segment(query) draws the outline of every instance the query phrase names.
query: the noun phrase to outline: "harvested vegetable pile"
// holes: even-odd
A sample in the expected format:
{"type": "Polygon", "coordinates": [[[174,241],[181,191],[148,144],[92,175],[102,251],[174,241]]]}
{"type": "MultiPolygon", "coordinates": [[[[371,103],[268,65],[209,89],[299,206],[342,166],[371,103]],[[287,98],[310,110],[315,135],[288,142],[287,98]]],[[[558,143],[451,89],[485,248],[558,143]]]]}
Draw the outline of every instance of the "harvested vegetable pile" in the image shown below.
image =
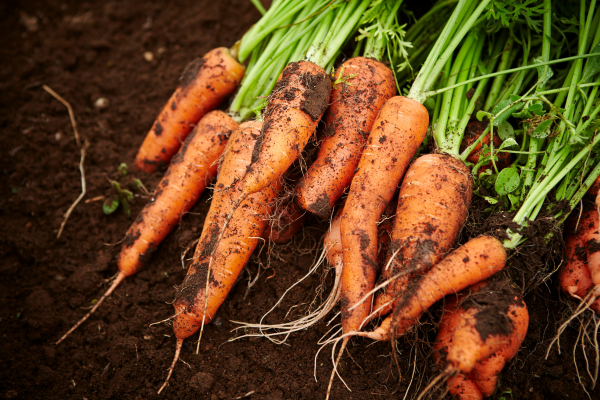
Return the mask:
{"type": "MultiPolygon", "coordinates": [[[[134,157],[159,110],[171,95],[186,64],[218,47],[231,47],[261,16],[248,1],[198,2],[166,5],[137,3],[1,5],[3,93],[0,120],[4,131],[2,218],[0,284],[0,398],[155,398],[169,371],[175,350],[173,328],[161,322],[180,313],[172,286],[178,286],[178,298],[187,299],[185,277],[219,183],[204,192],[193,206],[152,254],[139,254],[146,267],[122,282],[89,319],[57,346],[53,344],[100,299],[116,272],[125,234],[145,205],[172,181],[159,183],[166,169],[153,173],[137,172],[133,166],[134,157]],[[80,138],[75,140],[67,108],[41,87],[49,86],[72,106],[80,138]],[[84,165],[86,192],[57,237],[65,212],[82,192],[80,164],[84,165]]],[[[458,239],[449,238],[432,259],[443,265],[468,242],[484,232],[508,241],[509,261],[500,275],[511,280],[529,310],[530,324],[523,346],[502,372],[494,398],[587,398],[585,390],[591,393],[595,355],[590,340],[595,321],[589,309],[567,327],[560,338],[561,353],[547,350],[557,331],[581,303],[559,293],[557,268],[563,258],[559,228],[547,235],[548,218],[558,219],[579,207],[578,185],[592,176],[598,155],[587,147],[588,130],[595,127],[597,75],[585,59],[570,73],[577,61],[552,66],[554,77],[536,85],[544,67],[515,71],[496,85],[498,91],[483,114],[469,111],[469,100],[481,95],[478,82],[455,88],[453,96],[433,96],[433,91],[498,70],[588,53],[597,41],[598,11],[585,4],[575,20],[563,18],[554,24],[551,51],[545,54],[542,11],[527,16],[532,23],[516,23],[514,44],[500,21],[495,29],[469,30],[448,53],[468,64],[468,69],[444,60],[429,72],[433,86],[416,90],[431,94],[429,102],[417,95],[434,121],[448,121],[453,131],[479,137],[474,119],[491,117],[499,128],[492,141],[483,137],[478,160],[466,158],[470,152],[438,126],[420,150],[422,155],[438,147],[467,161],[466,168],[483,170],[458,186],[457,198],[468,204],[462,190],[473,184],[470,215],[454,210],[467,220],[448,230],[463,230],[458,239]],[[549,169],[537,175],[522,167],[502,169],[497,149],[510,151],[515,167],[540,163],[549,169]],[[540,220],[515,235],[523,216],[540,220]],[[539,195],[546,188],[555,207],[541,206],[539,195]],[[525,154],[548,150],[548,162],[525,154]],[[584,31],[589,38],[587,44],[577,45],[584,31]],[[443,105],[442,98],[465,100],[443,105]],[[537,142],[521,140],[533,133],[537,142]],[[590,374],[582,351],[588,352],[590,374]]],[[[332,370],[330,347],[319,354],[313,378],[313,359],[338,307],[335,303],[335,275],[316,262],[325,248],[322,238],[329,229],[329,220],[305,215],[290,243],[266,244],[256,237],[256,249],[228,296],[203,330],[199,354],[195,354],[197,335],[183,342],[179,359],[163,398],[325,398],[332,370]],[[266,325],[299,320],[320,307],[336,307],[326,317],[287,337],[285,347],[255,336],[226,343],[230,338],[261,333],[252,326],[232,333],[236,320],[257,324],[281,297],[281,302],[262,322],[266,325]]],[[[382,319],[368,324],[358,336],[353,334],[336,369],[352,392],[338,379],[333,380],[330,398],[415,398],[438,373],[433,346],[444,307],[438,302],[418,320],[417,328],[398,338],[394,347],[362,337],[376,331],[382,319]]],[[[395,69],[396,91],[405,95],[452,12],[453,3],[428,15],[431,4],[399,3],[401,25],[392,19],[399,10],[392,7],[377,14],[383,27],[407,30],[401,41],[383,45],[368,35],[377,28],[363,27],[359,54],[370,56],[395,69]],[[401,10],[411,10],[419,25],[401,10]]],[[[281,194],[269,222],[299,219],[296,182],[306,178],[309,164],[337,129],[330,129],[309,140],[291,174],[286,175],[281,194]]],[[[382,205],[383,222],[374,236],[391,238],[388,249],[368,250],[382,267],[402,246],[401,228],[390,223],[397,204],[392,200],[391,211],[382,205]]],[[[339,210],[347,194],[338,188],[317,199],[316,214],[326,218],[339,210]]],[[[340,51],[352,60],[345,39],[333,53],[316,51],[314,58],[328,73],[341,67],[332,57],[340,51]]],[[[350,67],[339,70],[331,84],[348,92],[360,86],[350,67]]],[[[251,102],[239,101],[238,122],[253,115],[265,102],[257,87],[251,102]]],[[[398,312],[389,313],[393,336],[401,336],[397,328],[413,318],[398,312]]],[[[286,228],[272,224],[262,237],[285,243],[286,228]]],[[[408,182],[417,182],[422,176],[410,155],[405,158],[408,182]]],[[[206,244],[208,259],[224,254],[213,238],[206,244]]],[[[364,291],[341,303],[343,316],[352,312],[351,304],[366,295],[364,291]]],[[[382,127],[375,144],[395,143],[382,127]]],[[[373,23],[372,10],[354,10],[367,23],[373,23]]],[[[304,106],[313,122],[323,110],[304,106]]],[[[468,2],[464,15],[471,16],[478,2],[468,2]]],[[[446,390],[442,384],[426,395],[438,396],[446,390]]],[[[420,156],[421,166],[431,162],[432,155],[420,156]]],[[[354,332],[361,321],[343,327],[354,332]]],[[[220,129],[233,136],[234,125],[220,129]]],[[[437,267],[424,262],[433,277],[437,267]]],[[[220,222],[210,238],[219,237],[220,222]]],[[[587,245],[590,260],[596,249],[587,245]]],[[[405,267],[390,263],[393,272],[405,267]]],[[[252,151],[251,162],[261,158],[252,151]]],[[[337,118],[326,115],[335,127],[337,118]]],[[[237,231],[234,217],[229,228],[237,231]]],[[[399,298],[410,305],[409,295],[399,298]]],[[[286,330],[268,329],[263,334],[286,330]]],[[[398,206],[410,207],[401,199],[398,206]]]]}

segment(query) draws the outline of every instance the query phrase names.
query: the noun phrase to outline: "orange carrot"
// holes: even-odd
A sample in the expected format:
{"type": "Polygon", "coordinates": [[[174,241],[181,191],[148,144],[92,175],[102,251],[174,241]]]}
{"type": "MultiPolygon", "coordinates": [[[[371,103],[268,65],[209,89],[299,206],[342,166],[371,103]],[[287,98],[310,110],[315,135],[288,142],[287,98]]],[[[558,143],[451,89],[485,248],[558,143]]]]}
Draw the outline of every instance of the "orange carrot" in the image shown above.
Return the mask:
{"type": "Polygon", "coordinates": [[[183,340],[196,332],[212,319],[236,281],[237,277],[259,243],[268,223],[268,218],[272,209],[272,202],[276,199],[281,186],[278,181],[261,191],[246,198],[234,214],[220,241],[216,240],[233,204],[237,201],[242,192],[238,182],[250,164],[255,143],[259,136],[261,123],[254,121],[244,123],[233,133],[225,150],[210,209],[206,217],[202,233],[194,255],[194,260],[178,292],[174,303],[175,315],[173,322],[174,331],[177,338],[177,350],[166,381],[160,389],[159,393],[163,390],[169,380],[180,352],[183,340]],[[211,257],[214,261],[209,265],[211,257]]]}
{"type": "MultiPolygon", "coordinates": [[[[266,108],[264,123],[257,141],[252,152],[251,163],[247,168],[240,182],[241,194],[230,208],[230,212],[222,223],[220,232],[216,238],[216,243],[220,242],[232,216],[237,210],[240,204],[250,195],[275,184],[298,157],[312,135],[328,104],[331,88],[331,81],[326,72],[319,66],[311,62],[302,61],[295,63],[290,63],[282,72],[273,90],[266,108]]],[[[209,260],[209,267],[213,261],[212,255],[209,260]]]]}
{"type": "Polygon", "coordinates": [[[378,311],[373,316],[387,314],[393,307],[394,302],[408,284],[411,277],[416,273],[422,273],[428,270],[440,260],[453,246],[466,218],[472,192],[472,181],[470,172],[465,164],[451,156],[439,154],[429,154],[420,157],[409,168],[401,186],[394,228],[392,235],[392,244],[389,251],[389,267],[383,272],[380,280],[388,280],[399,274],[404,274],[391,282],[376,298],[374,310],[378,311]]]}
{"type": "Polygon", "coordinates": [[[591,207],[583,212],[580,219],[577,214],[573,214],[567,222],[566,227],[567,234],[565,240],[566,244],[565,251],[566,261],[565,265],[561,268],[559,276],[559,283],[562,290],[569,295],[583,300],[588,295],[592,297],[588,301],[592,309],[600,314],[600,285],[597,284],[598,275],[595,282],[592,270],[598,274],[599,268],[598,263],[600,260],[598,253],[593,251],[594,249],[598,250],[598,233],[599,215],[596,207],[591,207]],[[574,225],[579,222],[578,226],[576,231],[574,225]]]}
{"type": "Polygon", "coordinates": [[[216,48],[207,53],[203,58],[192,61],[186,68],[181,78],[181,84],[171,97],[158,116],[153,126],[147,135],[139,150],[134,162],[135,167],[146,172],[154,172],[160,164],[167,164],[178,150],[197,122],[209,111],[214,109],[229,95],[235,91],[245,73],[245,67],[237,62],[231,55],[227,48],[216,48]]]}
{"type": "Polygon", "coordinates": [[[331,104],[324,119],[325,125],[323,132],[325,137],[321,145],[317,158],[297,186],[298,202],[305,209],[322,218],[327,218],[333,206],[350,184],[368,136],[378,112],[384,103],[397,93],[393,72],[383,63],[370,58],[356,57],[345,62],[338,68],[334,77],[337,83],[332,91],[331,104]]]}
{"type": "Polygon", "coordinates": [[[125,278],[138,272],[151,254],[191,207],[195,204],[206,187],[217,174],[217,162],[225,147],[230,134],[237,127],[237,123],[225,113],[220,111],[214,111],[205,115],[189,137],[174,159],[150,200],[130,227],[125,237],[118,261],[118,267],[120,271],[110,287],[89,312],[81,319],[64,335],[55,344],[59,343],[64,339],[88,318],[125,278]]]}
{"type": "Polygon", "coordinates": [[[527,308],[520,297],[516,295],[509,282],[483,282],[472,287],[470,293],[457,296],[455,302],[451,299],[447,302],[434,347],[436,362],[444,369],[443,375],[459,374],[460,379],[449,378],[448,385],[450,392],[458,395],[460,399],[483,398],[491,395],[495,391],[498,377],[506,362],[514,357],[526,335],[529,319],[527,308]]]}
{"type": "Polygon", "coordinates": [[[329,103],[329,98],[331,90],[331,81],[326,72],[316,64],[305,61],[291,63],[284,69],[273,90],[266,109],[263,127],[252,155],[252,163],[242,180],[242,190],[245,195],[255,193],[265,188],[280,178],[298,157],[315,131],[316,127],[329,103]]]}
{"type": "Polygon", "coordinates": [[[397,95],[386,102],[377,116],[351,185],[342,216],[341,231],[344,265],[342,275],[342,296],[341,300],[343,333],[347,333],[360,330],[369,313],[371,305],[371,296],[367,296],[374,286],[377,266],[377,223],[392,197],[402,176],[412,157],[424,138],[428,125],[428,113],[424,106],[416,101],[397,95]]]}
{"type": "Polygon", "coordinates": [[[471,240],[449,254],[426,273],[416,275],[403,292],[395,306],[393,315],[386,318],[380,326],[372,332],[361,332],[359,336],[365,336],[377,340],[390,340],[403,334],[413,325],[428,308],[448,294],[454,293],[483,280],[493,275],[504,268],[506,260],[506,252],[500,241],[490,236],[482,236],[471,240]]]}

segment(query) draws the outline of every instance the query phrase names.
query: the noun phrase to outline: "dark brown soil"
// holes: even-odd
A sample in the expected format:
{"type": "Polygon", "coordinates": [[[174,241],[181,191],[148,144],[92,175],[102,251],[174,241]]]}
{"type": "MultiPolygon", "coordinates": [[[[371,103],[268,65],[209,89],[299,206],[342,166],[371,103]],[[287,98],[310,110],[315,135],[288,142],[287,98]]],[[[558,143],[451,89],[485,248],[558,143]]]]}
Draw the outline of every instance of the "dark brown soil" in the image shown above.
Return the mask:
{"type": "MultiPolygon", "coordinates": [[[[199,236],[210,198],[209,191],[153,255],[147,269],[126,280],[91,318],[58,347],[53,344],[107,288],[103,281],[115,275],[119,241],[148,198],[136,190],[130,218],[120,210],[110,216],[103,215],[101,202],[92,199],[112,193],[107,177],[114,178],[121,162],[130,164],[153,120],[173,91],[186,64],[216,46],[230,46],[260,17],[248,0],[204,0],[81,2],[71,0],[0,2],[0,130],[2,137],[0,195],[0,399],[152,399],[164,380],[174,352],[175,341],[170,326],[149,324],[170,317],[175,288],[186,276],[179,255],[199,236]],[[72,214],[60,239],[55,239],[65,211],[81,191],[78,151],[65,107],[42,89],[44,83],[72,103],[82,138],[89,143],[85,165],[87,194],[72,214]],[[108,99],[108,107],[100,110],[93,105],[100,96],[108,99]],[[155,55],[151,62],[143,57],[147,50],[155,55]]],[[[244,339],[227,344],[237,320],[257,322],[290,285],[306,273],[315,255],[296,249],[317,246],[325,226],[312,220],[290,245],[273,247],[269,267],[248,292],[248,273],[243,276],[206,330],[197,356],[194,340],[187,340],[180,359],[178,364],[163,399],[232,399],[247,395],[252,399],[324,399],[331,366],[328,348],[317,360],[317,382],[313,376],[313,359],[318,347],[316,341],[330,329],[324,324],[291,336],[286,347],[263,339],[244,339]]],[[[569,327],[561,341],[562,355],[553,350],[548,361],[543,356],[560,320],[570,313],[565,300],[557,291],[555,277],[533,288],[524,280],[515,283],[527,289],[525,299],[531,313],[531,325],[523,349],[502,374],[501,390],[511,389],[515,399],[585,399],[571,357],[577,330],[569,327]]],[[[338,380],[334,381],[332,399],[393,399],[414,397],[435,374],[429,343],[435,336],[436,309],[423,320],[418,332],[398,341],[401,382],[391,361],[389,344],[354,338],[339,368],[352,393],[338,380]]],[[[314,275],[292,292],[270,319],[279,322],[292,304],[310,304],[322,277],[314,275]]],[[[161,175],[136,174],[152,192],[161,175]]],[[[255,277],[259,260],[266,267],[266,249],[250,263],[248,270],[255,277]]],[[[554,270],[560,260],[554,259],[539,275],[554,270]]],[[[583,369],[579,369],[585,383],[590,381],[583,369]]]]}

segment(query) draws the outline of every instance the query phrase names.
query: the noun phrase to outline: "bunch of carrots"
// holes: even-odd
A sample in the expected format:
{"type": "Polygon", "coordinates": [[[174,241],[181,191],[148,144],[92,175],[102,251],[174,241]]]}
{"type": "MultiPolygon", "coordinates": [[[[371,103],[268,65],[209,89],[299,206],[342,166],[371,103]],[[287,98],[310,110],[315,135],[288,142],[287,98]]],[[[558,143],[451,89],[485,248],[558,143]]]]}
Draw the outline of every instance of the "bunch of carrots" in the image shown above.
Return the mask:
{"type": "MultiPolygon", "coordinates": [[[[336,272],[330,296],[314,312],[295,321],[276,324],[245,323],[270,339],[316,324],[339,303],[342,327],[321,344],[332,344],[333,369],[327,397],[345,347],[354,335],[395,343],[437,302],[464,290],[454,301],[447,301],[435,348],[448,354],[438,359],[452,392],[465,399],[488,397],[494,390],[503,364],[516,354],[528,328],[526,307],[512,286],[491,277],[507,266],[507,254],[531,238],[529,226],[540,214],[551,215],[559,226],[576,207],[600,174],[597,92],[600,84],[600,11],[593,1],[583,1],[576,7],[549,0],[514,2],[499,0],[438,2],[409,28],[399,22],[407,11],[401,1],[373,0],[275,0],[267,12],[255,2],[264,15],[232,49],[216,48],[188,65],[177,88],[147,135],[134,161],[135,168],[150,173],[169,166],[148,203],[126,234],[118,262],[119,274],[95,306],[56,343],[60,343],[93,313],[125,278],[136,273],[149,261],[154,250],[211,184],[213,190],[211,204],[188,272],[175,297],[172,321],[177,343],[174,359],[160,394],[174,371],[185,338],[204,332],[261,240],[284,243],[302,228],[309,215],[332,220],[323,242],[323,253],[311,272],[327,261],[336,272]],[[513,212],[512,224],[500,235],[469,238],[456,246],[474,195],[490,203],[493,213],[513,212]],[[475,329],[477,319],[501,318],[493,332],[475,329]],[[227,112],[213,110],[234,93],[227,112]],[[314,155],[304,151],[310,142],[319,149],[314,155]],[[484,312],[479,296],[492,311],[484,312]]],[[[598,310],[598,213],[581,217],[595,228],[568,240],[567,255],[573,267],[560,275],[563,289],[583,302],[577,313],[591,307],[598,310]],[[586,245],[587,260],[575,259],[575,246],[586,245]]],[[[535,233],[550,241],[557,231],[535,233]]]]}

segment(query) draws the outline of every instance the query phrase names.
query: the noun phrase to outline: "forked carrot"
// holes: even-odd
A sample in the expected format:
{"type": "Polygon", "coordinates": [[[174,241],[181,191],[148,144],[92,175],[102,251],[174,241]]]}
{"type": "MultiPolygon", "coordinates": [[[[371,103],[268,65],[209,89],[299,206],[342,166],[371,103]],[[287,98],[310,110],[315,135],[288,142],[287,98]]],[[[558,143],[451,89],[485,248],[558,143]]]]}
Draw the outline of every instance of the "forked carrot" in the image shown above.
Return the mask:
{"type": "Polygon", "coordinates": [[[385,102],[396,94],[396,85],[391,69],[381,62],[369,58],[355,57],[343,63],[336,71],[334,78],[337,83],[333,88],[330,105],[324,119],[323,140],[317,157],[297,186],[298,202],[303,208],[322,218],[327,218],[333,206],[350,184],[368,136],[378,112],[385,102]]]}
{"type": "Polygon", "coordinates": [[[436,341],[434,345],[436,361],[443,371],[440,377],[451,376],[448,380],[448,387],[451,393],[457,395],[461,399],[481,399],[491,395],[495,391],[498,377],[506,362],[514,357],[527,333],[529,317],[526,305],[512,288],[510,282],[482,282],[472,287],[470,291],[447,301],[436,341]]]}
{"type": "Polygon", "coordinates": [[[139,150],[134,162],[135,167],[146,172],[154,172],[159,165],[167,165],[203,115],[214,109],[228,96],[234,92],[244,75],[245,67],[234,59],[227,48],[222,47],[211,50],[203,58],[192,61],[186,68],[181,78],[181,84],[176,90],[158,116],[153,126],[147,135],[139,150]]]}
{"type": "Polygon", "coordinates": [[[386,315],[408,284],[413,275],[424,273],[434,265],[452,248],[465,221],[470,203],[472,191],[472,179],[469,169],[460,161],[452,156],[439,154],[428,154],[418,158],[409,168],[400,188],[399,198],[392,238],[392,244],[388,252],[389,266],[383,271],[380,280],[391,280],[390,284],[377,296],[372,317],[386,315]],[[397,275],[402,275],[396,279],[391,279],[397,275]]]}
{"type": "Polygon", "coordinates": [[[246,198],[234,214],[221,240],[217,240],[221,228],[232,207],[241,195],[239,180],[243,175],[250,164],[254,147],[260,133],[261,122],[244,122],[232,135],[224,154],[211,205],[205,220],[203,230],[194,255],[194,260],[178,292],[174,303],[175,313],[173,320],[173,327],[177,341],[176,353],[165,383],[159,388],[159,393],[166,387],[179,356],[183,340],[203,328],[206,323],[210,322],[236,281],[237,277],[259,243],[267,225],[273,202],[279,193],[281,185],[278,181],[261,191],[246,198]]]}
{"type": "Polygon", "coordinates": [[[403,292],[395,306],[393,314],[384,320],[380,326],[372,332],[362,332],[358,334],[376,340],[390,340],[404,334],[420,317],[428,308],[448,294],[455,293],[488,278],[504,268],[506,261],[506,251],[499,240],[489,236],[482,236],[469,241],[449,254],[427,272],[416,275],[403,292]]]}
{"type": "Polygon", "coordinates": [[[148,203],[140,213],[126,234],[118,260],[118,267],[120,271],[109,288],[89,312],[55,343],[58,344],[86,320],[116,288],[127,277],[133,275],[141,269],[152,253],[191,207],[195,204],[206,187],[217,174],[217,162],[225,147],[229,136],[237,126],[236,122],[224,112],[214,111],[205,115],[181,148],[148,203]]]}

